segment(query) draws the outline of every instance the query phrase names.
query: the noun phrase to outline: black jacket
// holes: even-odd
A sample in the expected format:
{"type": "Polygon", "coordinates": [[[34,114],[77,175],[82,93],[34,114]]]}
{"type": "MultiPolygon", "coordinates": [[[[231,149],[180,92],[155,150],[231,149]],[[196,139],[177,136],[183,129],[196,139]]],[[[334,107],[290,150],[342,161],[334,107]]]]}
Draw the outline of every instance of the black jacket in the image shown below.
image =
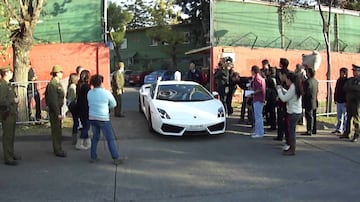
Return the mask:
{"type": "Polygon", "coordinates": [[[344,86],[346,82],[349,79],[347,78],[339,78],[336,83],[334,95],[334,101],[338,103],[345,103],[346,101],[345,93],[344,88],[344,86]]]}

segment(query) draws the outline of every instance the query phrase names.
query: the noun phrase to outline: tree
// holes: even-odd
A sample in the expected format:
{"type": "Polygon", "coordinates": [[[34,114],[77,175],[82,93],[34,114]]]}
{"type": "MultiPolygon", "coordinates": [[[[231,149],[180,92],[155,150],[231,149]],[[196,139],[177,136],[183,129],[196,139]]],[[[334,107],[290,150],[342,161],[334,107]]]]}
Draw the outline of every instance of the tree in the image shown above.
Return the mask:
{"type": "MultiPolygon", "coordinates": [[[[327,18],[320,4],[320,0],[316,0],[318,1],[318,6],[320,15],[322,20],[323,30],[323,34],[326,47],[327,57],[327,80],[331,80],[331,50],[330,35],[331,15],[331,9],[334,4],[334,0],[329,0],[327,18]]],[[[327,108],[327,112],[331,112],[332,93],[330,81],[327,84],[327,102],[326,104],[327,108]]]]}
{"type": "Polygon", "coordinates": [[[285,24],[290,24],[294,22],[295,11],[293,7],[286,4],[284,3],[286,2],[281,2],[278,7],[278,18],[279,30],[281,38],[281,48],[284,48],[285,46],[285,36],[286,38],[285,31],[285,24]]]}
{"type": "Polygon", "coordinates": [[[132,13],[133,17],[131,21],[127,24],[127,29],[135,29],[152,26],[153,24],[153,22],[148,19],[151,19],[150,8],[148,5],[144,4],[144,1],[142,0],[135,0],[135,2],[133,4],[125,5],[126,10],[132,13]]]}
{"type": "Polygon", "coordinates": [[[26,99],[27,95],[27,86],[29,61],[29,57],[34,41],[33,34],[45,0],[24,0],[20,1],[10,0],[1,0],[0,5],[1,11],[0,16],[4,19],[5,25],[1,27],[3,32],[8,36],[8,44],[11,44],[13,52],[14,81],[19,82],[20,84],[17,90],[19,101],[19,106],[18,121],[24,121],[28,120],[26,99]]]}
{"type": "Polygon", "coordinates": [[[120,62],[121,58],[120,51],[119,52],[120,47],[124,40],[126,29],[126,25],[131,21],[133,17],[131,13],[127,11],[122,9],[122,7],[114,3],[110,3],[108,6],[107,11],[108,27],[110,38],[114,46],[116,56],[120,62]]]}
{"type": "Polygon", "coordinates": [[[158,41],[163,43],[167,43],[170,47],[169,55],[170,55],[172,59],[173,67],[177,67],[177,46],[184,42],[185,38],[184,34],[175,30],[174,30],[172,26],[179,23],[179,13],[174,12],[172,2],[168,0],[168,1],[159,0],[153,9],[150,10],[151,15],[155,25],[155,27],[149,28],[147,31],[147,35],[151,38],[158,41]]]}
{"type": "Polygon", "coordinates": [[[181,12],[189,17],[185,19],[183,19],[184,23],[187,23],[192,25],[192,32],[191,36],[194,36],[193,41],[194,41],[202,46],[205,46],[209,40],[210,36],[209,34],[210,32],[210,0],[176,0],[175,3],[179,6],[181,7],[181,12]]]}

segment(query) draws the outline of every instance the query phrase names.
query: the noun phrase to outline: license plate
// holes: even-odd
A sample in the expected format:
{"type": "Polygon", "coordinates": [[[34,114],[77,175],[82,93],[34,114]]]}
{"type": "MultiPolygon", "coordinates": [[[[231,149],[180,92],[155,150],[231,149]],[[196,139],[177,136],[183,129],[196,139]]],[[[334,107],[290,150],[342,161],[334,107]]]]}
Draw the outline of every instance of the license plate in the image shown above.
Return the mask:
{"type": "Polygon", "coordinates": [[[198,125],[190,125],[189,128],[191,130],[202,130],[204,127],[204,125],[200,125],[202,124],[198,125]]]}

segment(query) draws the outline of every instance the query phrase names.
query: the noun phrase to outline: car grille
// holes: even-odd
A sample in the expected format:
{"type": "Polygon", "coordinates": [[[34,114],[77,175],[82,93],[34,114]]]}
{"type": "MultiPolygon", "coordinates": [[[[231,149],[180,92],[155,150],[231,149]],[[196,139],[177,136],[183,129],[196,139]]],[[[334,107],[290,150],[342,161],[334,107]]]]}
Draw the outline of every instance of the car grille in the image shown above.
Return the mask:
{"type": "Polygon", "coordinates": [[[178,133],[180,132],[185,128],[181,127],[167,124],[163,124],[161,128],[164,132],[167,132],[178,133]]]}
{"type": "Polygon", "coordinates": [[[211,132],[216,131],[222,130],[224,127],[224,122],[222,122],[217,124],[216,124],[208,127],[208,128],[211,132]]]}

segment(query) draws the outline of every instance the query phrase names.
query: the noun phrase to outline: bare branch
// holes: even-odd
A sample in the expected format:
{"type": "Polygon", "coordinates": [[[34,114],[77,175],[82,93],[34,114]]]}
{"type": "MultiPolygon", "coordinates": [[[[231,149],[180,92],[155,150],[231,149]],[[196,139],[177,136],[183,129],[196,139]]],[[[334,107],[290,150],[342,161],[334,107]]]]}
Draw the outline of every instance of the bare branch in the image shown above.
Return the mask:
{"type": "Polygon", "coordinates": [[[38,19],[40,15],[41,11],[42,8],[44,3],[46,0],[36,0],[36,7],[35,7],[33,16],[32,16],[34,21],[36,22],[38,19]]]}
{"type": "Polygon", "coordinates": [[[11,18],[14,18],[16,21],[21,22],[22,22],[22,18],[17,14],[15,8],[10,5],[8,0],[3,0],[4,3],[6,8],[9,12],[11,14],[11,18]]]}
{"type": "Polygon", "coordinates": [[[18,3],[20,7],[21,14],[23,17],[24,19],[27,13],[27,5],[24,4],[23,0],[18,0],[18,3]]]}

